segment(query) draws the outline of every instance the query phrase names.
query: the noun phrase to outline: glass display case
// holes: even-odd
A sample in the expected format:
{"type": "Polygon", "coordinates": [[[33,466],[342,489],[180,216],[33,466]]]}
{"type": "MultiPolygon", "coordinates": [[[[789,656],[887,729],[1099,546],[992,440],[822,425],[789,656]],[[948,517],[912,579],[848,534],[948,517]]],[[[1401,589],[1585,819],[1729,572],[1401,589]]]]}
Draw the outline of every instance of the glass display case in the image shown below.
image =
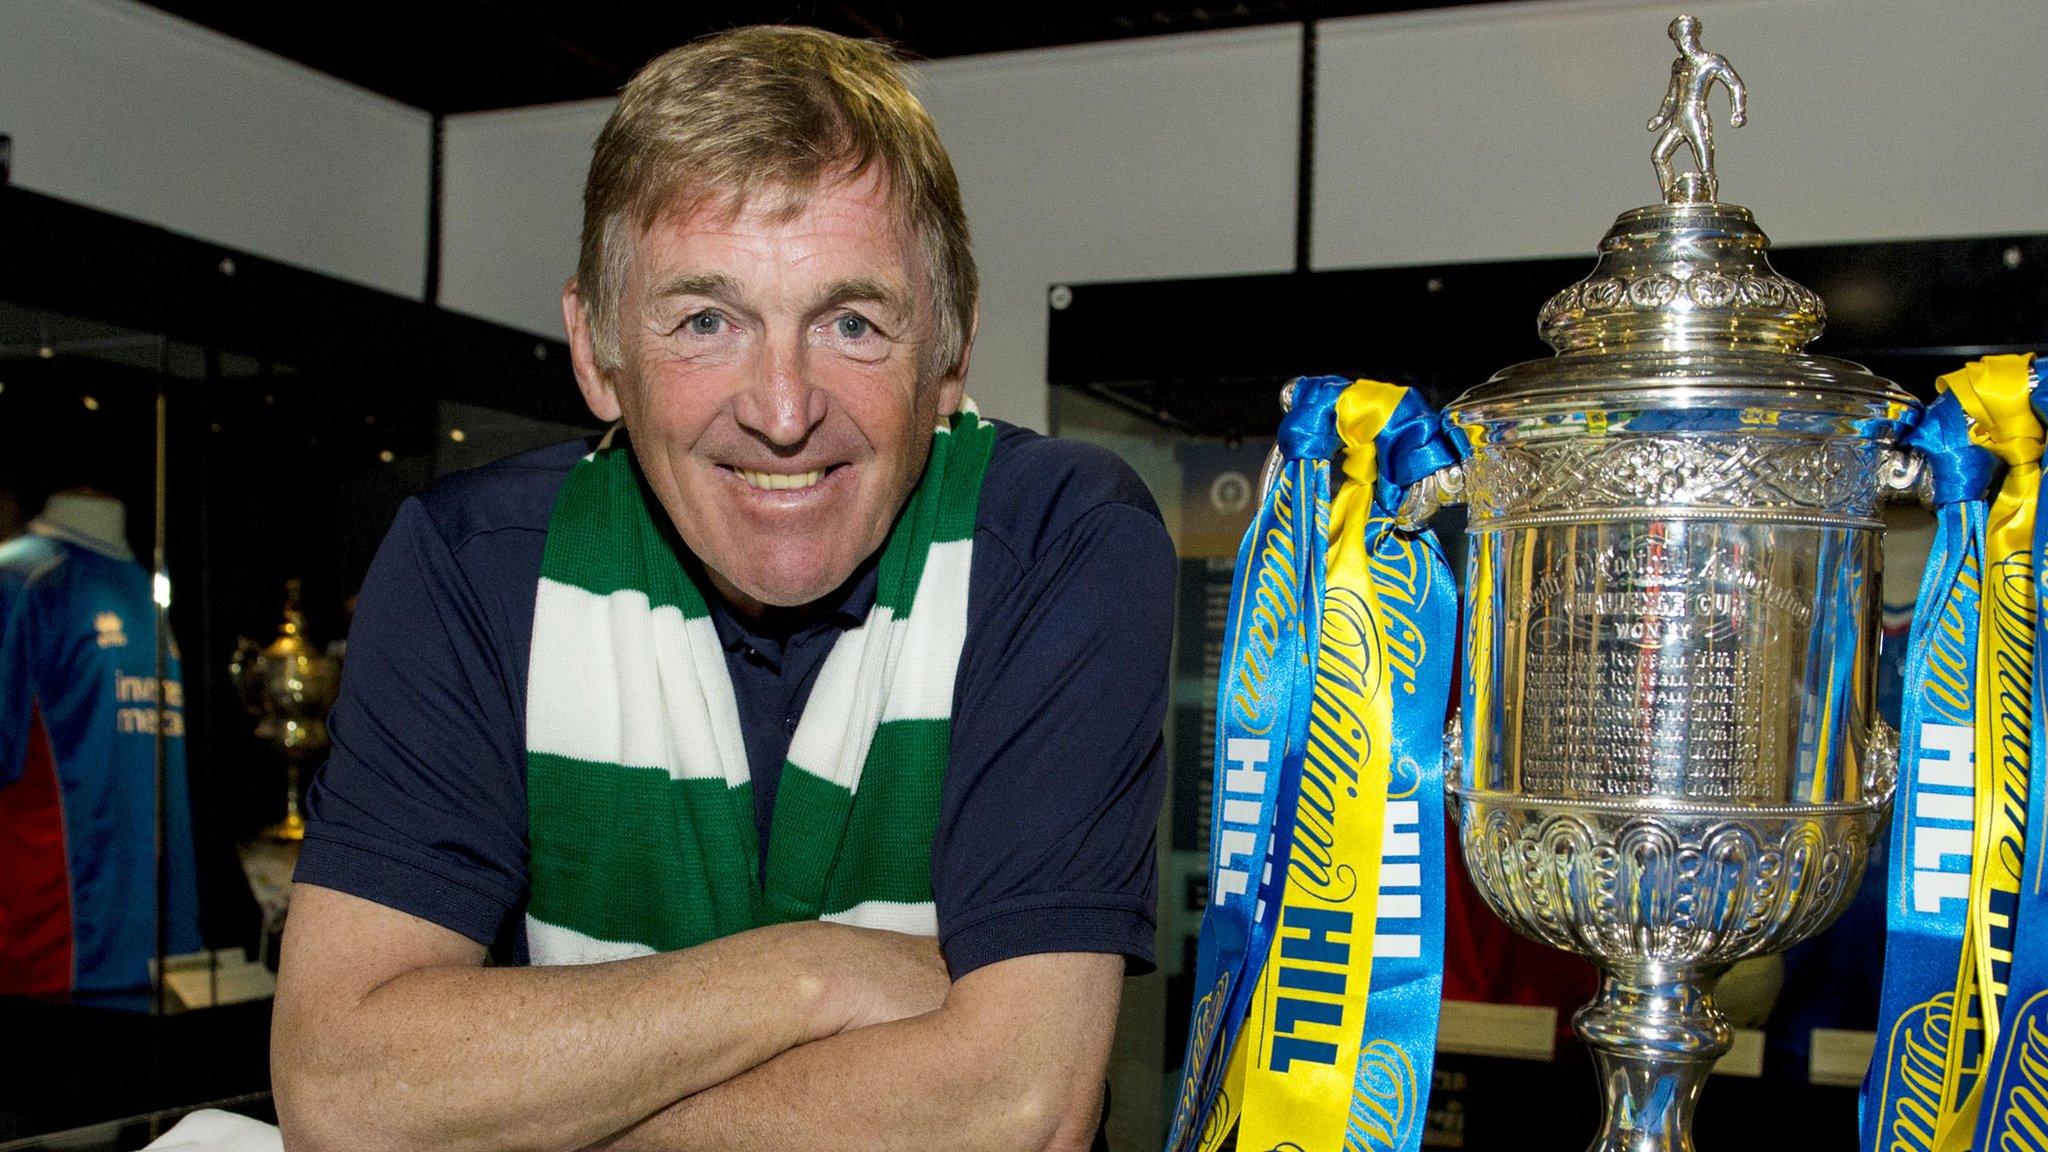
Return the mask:
{"type": "Polygon", "coordinates": [[[352,599],[399,504],[446,473],[590,432],[562,345],[0,186],[0,622],[0,948],[12,949],[0,971],[0,1147],[135,1148],[193,1108],[210,1105],[267,1118],[269,1000],[299,830],[289,819],[324,749],[324,716],[344,659],[352,599]]]}

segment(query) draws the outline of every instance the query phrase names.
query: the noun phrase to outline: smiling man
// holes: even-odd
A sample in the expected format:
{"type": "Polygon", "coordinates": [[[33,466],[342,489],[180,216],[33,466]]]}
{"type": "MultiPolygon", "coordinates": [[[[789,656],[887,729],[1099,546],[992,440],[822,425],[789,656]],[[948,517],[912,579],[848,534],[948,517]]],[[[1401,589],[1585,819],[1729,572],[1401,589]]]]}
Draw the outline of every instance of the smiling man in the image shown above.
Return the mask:
{"type": "Polygon", "coordinates": [[[581,391],[610,434],[450,477],[402,509],[360,594],[330,761],[315,782],[279,985],[271,1058],[279,1116],[290,1148],[1074,1149],[1099,1146],[1103,1080],[1124,972],[1150,963],[1173,557],[1157,511],[1131,472],[1108,454],[979,418],[964,399],[978,285],[956,178],[932,125],[882,48],[805,29],[744,29],[669,52],[633,79],[598,140],[585,194],[583,252],[562,304],[581,391]]]}

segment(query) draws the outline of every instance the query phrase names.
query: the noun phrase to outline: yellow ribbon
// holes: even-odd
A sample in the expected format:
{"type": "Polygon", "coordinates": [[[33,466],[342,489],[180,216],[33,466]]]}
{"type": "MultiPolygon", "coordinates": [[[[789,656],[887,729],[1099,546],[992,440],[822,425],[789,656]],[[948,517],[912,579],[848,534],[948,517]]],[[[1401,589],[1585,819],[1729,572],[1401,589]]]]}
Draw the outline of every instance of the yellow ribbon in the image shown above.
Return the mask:
{"type": "Polygon", "coordinates": [[[2017,894],[2020,888],[2030,763],[2030,696],[2034,670],[2035,603],[2032,545],[2044,432],[2030,405],[2030,355],[1987,356],[1939,379],[1938,388],[1954,393],[1971,418],[1969,438],[2008,466],[1987,510],[1977,678],[1975,827],[1969,917],[1958,981],[1943,1092],[1944,1113],[1935,1133],[1935,1152],[1969,1152],[1982,1099],[1989,1056],[1997,1045],[2006,986],[1994,976],[1994,966],[2010,967],[2010,924],[2006,915],[1992,910],[1993,893],[2017,894]],[[1982,1045],[1966,1043],[1970,1030],[1982,1029],[1982,1045]],[[1976,1048],[1977,1060],[1964,1064],[1964,1048],[1976,1048]],[[2003,943],[1994,943],[1993,929],[2001,930],[2003,943]]]}
{"type": "Polygon", "coordinates": [[[1312,723],[1315,732],[1305,758],[1294,842],[1277,932],[1235,1052],[1226,1068],[1224,1093],[1241,1102],[1239,1148],[1264,1150],[1292,1144],[1307,1152],[1344,1147],[1370,986],[1381,855],[1390,780],[1394,679],[1384,671],[1391,655],[1379,641],[1387,614],[1371,574],[1367,535],[1378,471],[1374,441],[1409,389],[1361,379],[1342,392],[1336,406],[1336,427],[1344,445],[1341,482],[1331,499],[1325,587],[1312,723]],[[1301,923],[1333,913],[1348,914],[1350,927],[1342,960],[1310,959],[1308,945],[1336,941],[1301,923]],[[1337,1048],[1333,1062],[1286,1060],[1275,1044],[1306,1038],[1337,1048]],[[1342,993],[1323,991],[1341,973],[1342,993]]]}

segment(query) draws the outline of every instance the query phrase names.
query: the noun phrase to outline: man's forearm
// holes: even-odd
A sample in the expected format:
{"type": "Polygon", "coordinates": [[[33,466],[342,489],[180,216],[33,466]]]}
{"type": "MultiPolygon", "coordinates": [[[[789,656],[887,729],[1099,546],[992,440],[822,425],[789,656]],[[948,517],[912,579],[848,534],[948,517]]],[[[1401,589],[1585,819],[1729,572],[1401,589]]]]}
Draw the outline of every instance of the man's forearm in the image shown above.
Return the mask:
{"type": "Polygon", "coordinates": [[[399,976],[364,999],[350,1037],[356,1074],[330,1082],[338,1090],[355,1081],[368,1090],[360,1099],[383,1102],[369,1119],[384,1135],[443,1149],[461,1147],[465,1136],[492,1146],[569,1147],[746,1070],[820,1033],[804,1026],[802,1006],[816,1007],[819,990],[801,977],[770,976],[768,965],[718,962],[725,957],[679,953],[602,965],[515,969],[432,969],[399,976]]]}
{"type": "Polygon", "coordinates": [[[795,1048],[738,1077],[682,1101],[596,1148],[611,1152],[757,1152],[857,1148],[879,1152],[1041,1152],[1088,1148],[1100,1115],[1100,1092],[1113,1034],[1122,960],[1112,956],[1088,957],[1107,977],[1087,987],[1029,989],[1005,1004],[949,1004],[922,1016],[836,1035],[795,1048]]]}
{"type": "Polygon", "coordinates": [[[802,925],[741,934],[689,950],[605,964],[551,968],[497,969],[458,965],[425,967],[392,977],[354,1001],[280,1011],[274,1071],[281,1118],[295,1148],[577,1148],[843,1025],[846,1013],[798,943],[802,925]]]}

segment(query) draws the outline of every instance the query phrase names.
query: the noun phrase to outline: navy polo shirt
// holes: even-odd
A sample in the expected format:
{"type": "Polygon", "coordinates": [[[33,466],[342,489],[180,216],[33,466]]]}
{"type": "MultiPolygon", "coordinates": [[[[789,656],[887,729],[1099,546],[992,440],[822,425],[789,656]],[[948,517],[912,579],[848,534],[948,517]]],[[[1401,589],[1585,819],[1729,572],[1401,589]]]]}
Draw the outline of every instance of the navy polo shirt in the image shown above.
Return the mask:
{"type": "MultiPolygon", "coordinates": [[[[1175,556],[1154,502],[1130,469],[1108,451],[998,424],[975,530],[967,635],[955,688],[952,738],[931,862],[941,947],[953,977],[1019,955],[1064,951],[1119,953],[1139,972],[1152,965],[1156,876],[1153,836],[1165,781],[1161,735],[1167,688],[1175,556]]],[[[527,835],[524,714],[534,606],[546,530],[560,482],[591,444],[573,441],[451,476],[403,505],[366,578],[351,631],[340,697],[331,714],[332,754],[309,791],[309,826],[295,879],[350,893],[444,926],[489,946],[502,961],[524,962],[527,835]]],[[[789,740],[827,651],[874,604],[875,574],[868,563],[791,627],[760,627],[711,602],[733,680],[763,842],[789,740]]]]}

